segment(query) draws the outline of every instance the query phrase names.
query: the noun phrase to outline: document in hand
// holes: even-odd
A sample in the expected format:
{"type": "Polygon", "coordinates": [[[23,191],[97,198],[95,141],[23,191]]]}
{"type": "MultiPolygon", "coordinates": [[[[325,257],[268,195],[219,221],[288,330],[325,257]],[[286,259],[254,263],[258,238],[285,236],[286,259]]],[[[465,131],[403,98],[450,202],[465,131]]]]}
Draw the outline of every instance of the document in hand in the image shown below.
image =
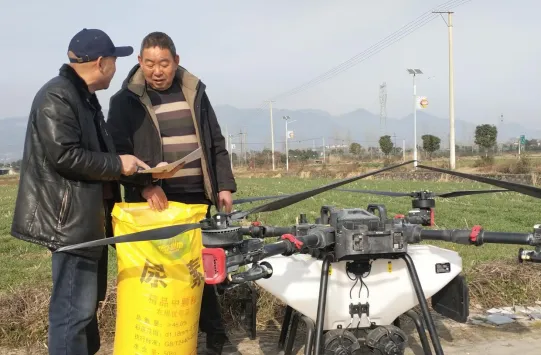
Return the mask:
{"type": "Polygon", "coordinates": [[[186,156],[172,163],[162,166],[144,170],[139,170],[138,173],[158,173],[169,172],[175,169],[180,165],[182,169],[182,167],[187,164],[197,159],[201,158],[201,148],[198,148],[186,156]]]}

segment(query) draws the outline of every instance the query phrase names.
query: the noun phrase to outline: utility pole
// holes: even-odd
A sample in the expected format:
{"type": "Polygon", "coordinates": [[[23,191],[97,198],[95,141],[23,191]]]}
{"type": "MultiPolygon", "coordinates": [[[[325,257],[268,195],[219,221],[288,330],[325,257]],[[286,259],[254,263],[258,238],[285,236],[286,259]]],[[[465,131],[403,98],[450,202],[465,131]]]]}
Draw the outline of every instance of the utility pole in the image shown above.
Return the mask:
{"type": "Polygon", "coordinates": [[[276,101],[270,100],[265,101],[268,103],[269,103],[270,115],[271,135],[271,140],[272,168],[274,172],[275,170],[274,141],[273,119],[273,116],[272,103],[276,101]]]}
{"type": "Polygon", "coordinates": [[[406,160],[406,155],[405,140],[402,141],[403,157],[403,162],[407,161],[406,160]]]}
{"type": "Polygon", "coordinates": [[[229,140],[230,160],[231,171],[232,169],[233,171],[233,162],[232,155],[233,157],[232,139],[232,135],[229,135],[228,133],[229,140]]]}
{"type": "Polygon", "coordinates": [[[387,95],[386,84],[384,81],[379,87],[380,110],[380,136],[382,136],[386,134],[386,128],[387,130],[386,121],[387,117],[386,108],[387,95]],[[384,128],[382,128],[382,123],[383,125],[384,128]]]}
{"type": "Polygon", "coordinates": [[[231,154],[229,144],[229,140],[228,127],[226,124],[225,129],[226,148],[229,154],[231,154]]]}
{"type": "MultiPolygon", "coordinates": [[[[456,166],[455,147],[455,128],[454,105],[454,74],[453,51],[453,32],[452,15],[454,12],[448,11],[444,11],[436,12],[438,11],[432,13],[437,13],[441,15],[444,13],[448,13],[448,21],[446,22],[448,29],[449,60],[449,118],[450,132],[449,136],[450,154],[450,169],[454,170],[456,166]]],[[[442,15],[442,19],[445,21],[442,15]]]]}
{"type": "Polygon", "coordinates": [[[323,143],[323,161],[325,164],[326,160],[325,143],[325,137],[322,137],[323,143]]]}
{"type": "Polygon", "coordinates": [[[414,167],[416,168],[418,164],[417,161],[417,122],[416,118],[417,106],[417,101],[416,88],[415,79],[416,75],[423,74],[423,72],[419,69],[407,69],[408,73],[413,75],[413,91],[414,109],[413,114],[414,112],[414,167]]]}
{"type": "MultiPolygon", "coordinates": [[[[500,117],[499,122],[497,128],[498,126],[497,130],[498,128],[498,134],[502,133],[501,132],[501,128],[503,124],[503,114],[501,114],[500,117]]],[[[503,142],[500,147],[500,154],[503,154],[503,142]]]]}
{"type": "Polygon", "coordinates": [[[245,145],[244,152],[244,156],[245,164],[249,163],[248,162],[248,154],[247,139],[246,141],[247,136],[247,132],[245,130],[244,135],[244,147],[245,145]]]}
{"type": "Polygon", "coordinates": [[[288,122],[295,122],[295,120],[290,121],[290,116],[283,116],[283,118],[285,121],[286,136],[285,137],[286,163],[286,171],[288,171],[289,166],[289,162],[288,155],[289,157],[288,144],[289,135],[288,128],[288,122]]]}
{"type": "MultiPolygon", "coordinates": [[[[239,133],[240,139],[240,157],[239,162],[243,160],[244,154],[244,149],[243,132],[241,128],[239,133]]],[[[242,164],[243,163],[239,164],[242,165],[242,164]]]]}

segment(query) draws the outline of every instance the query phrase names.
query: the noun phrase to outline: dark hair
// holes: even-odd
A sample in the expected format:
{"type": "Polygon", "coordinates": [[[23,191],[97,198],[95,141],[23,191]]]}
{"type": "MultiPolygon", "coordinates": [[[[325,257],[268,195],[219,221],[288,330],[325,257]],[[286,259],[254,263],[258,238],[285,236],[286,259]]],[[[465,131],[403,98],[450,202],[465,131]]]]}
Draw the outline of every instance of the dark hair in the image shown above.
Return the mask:
{"type": "Polygon", "coordinates": [[[143,50],[147,48],[158,47],[162,49],[168,49],[173,57],[177,56],[176,55],[176,49],[173,40],[166,34],[162,32],[153,32],[144,37],[141,46],[140,54],[142,55],[143,50]]]}

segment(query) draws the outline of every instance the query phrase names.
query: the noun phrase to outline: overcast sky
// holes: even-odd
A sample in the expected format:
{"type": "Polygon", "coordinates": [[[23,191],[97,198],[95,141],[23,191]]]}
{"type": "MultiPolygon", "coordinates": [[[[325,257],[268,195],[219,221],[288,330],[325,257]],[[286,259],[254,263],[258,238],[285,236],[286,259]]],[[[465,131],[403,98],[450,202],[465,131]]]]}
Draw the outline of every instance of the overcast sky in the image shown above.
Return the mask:
{"type": "MultiPolygon", "coordinates": [[[[88,1],[32,0],[12,1],[0,0],[0,42],[2,46],[0,90],[0,117],[27,116],[35,92],[56,73],[66,58],[67,46],[72,36],[84,27],[104,29],[117,45],[133,45],[138,52],[142,38],[149,32],[159,30],[168,33],[175,41],[182,65],[204,80],[213,105],[228,104],[238,107],[261,107],[265,100],[286,92],[315,78],[372,46],[446,0],[341,0],[337,1],[303,0],[158,1],[88,1]]],[[[453,9],[456,118],[496,124],[501,113],[506,122],[518,122],[532,125],[538,122],[540,110],[541,49],[539,12],[541,3],[533,0],[473,0],[453,9]]],[[[361,107],[379,113],[379,84],[387,82],[387,112],[389,117],[402,117],[412,112],[412,80],[405,70],[409,67],[419,67],[426,73],[418,79],[418,94],[428,96],[428,112],[443,118],[448,118],[448,37],[446,24],[442,18],[437,18],[414,32],[342,73],[297,94],[282,98],[275,103],[275,107],[297,109],[304,108],[321,109],[338,115],[361,107]]],[[[98,94],[101,102],[107,110],[109,97],[117,91],[127,72],[137,61],[136,54],[117,60],[117,73],[110,88],[98,94]]]]}

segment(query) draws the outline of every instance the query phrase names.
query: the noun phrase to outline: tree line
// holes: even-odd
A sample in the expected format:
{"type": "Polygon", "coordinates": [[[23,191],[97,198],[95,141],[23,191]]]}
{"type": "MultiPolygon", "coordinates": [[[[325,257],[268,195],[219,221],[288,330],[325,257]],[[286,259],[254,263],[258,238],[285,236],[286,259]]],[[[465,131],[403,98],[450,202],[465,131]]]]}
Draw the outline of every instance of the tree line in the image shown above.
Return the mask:
{"type": "MultiPolygon", "coordinates": [[[[498,147],[497,141],[498,131],[496,126],[489,124],[481,124],[476,126],[474,143],[482,149],[485,156],[488,156],[491,151],[495,152],[498,147]]],[[[420,148],[427,153],[428,158],[432,158],[435,152],[440,151],[441,139],[433,134],[426,134],[421,137],[422,145],[418,145],[418,149],[420,148]]],[[[379,138],[379,147],[381,152],[387,157],[391,154],[395,154],[402,149],[395,147],[390,135],[384,135],[379,138]]],[[[533,139],[526,140],[521,146],[521,150],[537,151],[541,151],[541,140],[533,139]]],[[[349,149],[349,153],[357,156],[362,153],[363,147],[358,143],[351,143],[349,149]]],[[[519,142],[510,144],[503,144],[501,148],[504,151],[508,151],[517,150],[516,144],[522,144],[519,142]]],[[[459,151],[459,146],[455,146],[456,150],[459,151]]]]}

